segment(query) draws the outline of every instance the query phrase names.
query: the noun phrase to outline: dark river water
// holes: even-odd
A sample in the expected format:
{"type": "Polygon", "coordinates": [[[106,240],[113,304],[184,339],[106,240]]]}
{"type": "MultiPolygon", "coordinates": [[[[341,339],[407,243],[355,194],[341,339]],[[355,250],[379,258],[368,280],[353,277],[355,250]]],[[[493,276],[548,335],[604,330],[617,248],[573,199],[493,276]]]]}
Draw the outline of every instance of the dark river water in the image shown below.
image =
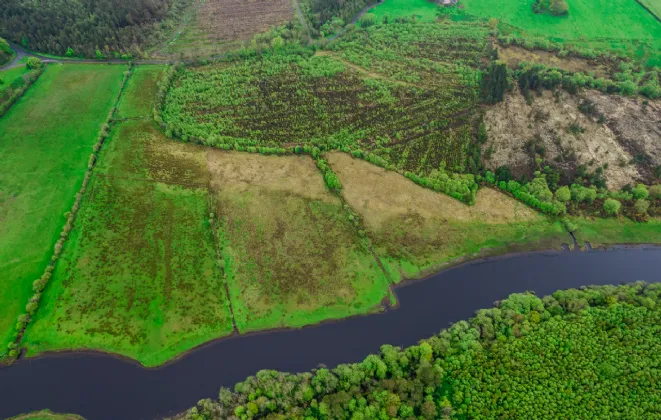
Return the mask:
{"type": "Polygon", "coordinates": [[[224,339],[199,348],[180,359],[157,369],[144,369],[136,363],[107,355],[78,353],[51,355],[35,359],[22,360],[12,366],[0,368],[0,418],[45,408],[58,412],[78,413],[89,420],[123,420],[160,418],[184,410],[203,398],[216,396],[220,386],[230,386],[263,368],[294,372],[309,370],[322,363],[328,366],[361,360],[384,344],[407,346],[438,332],[450,323],[470,317],[477,309],[491,307],[494,301],[507,297],[509,293],[531,290],[540,295],[551,294],[554,290],[597,284],[614,284],[644,280],[650,282],[661,281],[661,248],[641,248],[577,253],[573,252],[529,254],[472,263],[448,270],[397,289],[400,307],[381,314],[359,317],[296,330],[286,330],[224,339]]]}

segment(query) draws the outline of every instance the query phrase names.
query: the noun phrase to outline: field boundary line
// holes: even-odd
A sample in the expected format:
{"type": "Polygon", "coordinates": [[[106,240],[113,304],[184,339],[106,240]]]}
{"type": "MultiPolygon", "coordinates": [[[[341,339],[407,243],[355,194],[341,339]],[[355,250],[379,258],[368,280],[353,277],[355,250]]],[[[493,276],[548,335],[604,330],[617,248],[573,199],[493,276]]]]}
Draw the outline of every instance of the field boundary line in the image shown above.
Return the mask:
{"type": "Polygon", "coordinates": [[[225,265],[222,253],[222,246],[220,236],[218,230],[217,218],[215,214],[215,194],[210,181],[207,188],[208,194],[207,204],[208,203],[209,220],[214,240],[214,247],[216,252],[218,269],[221,273],[225,289],[226,297],[229,305],[229,309],[232,321],[233,329],[234,333],[241,334],[237,326],[230,294],[229,282],[227,278],[225,265]],[[214,217],[210,217],[212,213],[214,217]]]}
{"type": "Polygon", "coordinates": [[[660,23],[661,23],[661,17],[657,16],[657,14],[655,13],[639,0],[634,0],[648,12],[660,23]]]}
{"type": "Polygon", "coordinates": [[[128,69],[124,74],[119,90],[110,108],[108,115],[99,132],[96,143],[90,156],[81,187],[77,193],[73,204],[59,238],[55,245],[51,259],[40,278],[33,282],[33,295],[29,300],[25,308],[25,313],[18,315],[15,327],[15,338],[8,346],[8,352],[0,357],[7,360],[10,364],[19,359],[26,349],[21,349],[20,345],[25,332],[34,315],[38,311],[42,293],[48,284],[57,263],[74,224],[97,161],[101,149],[109,135],[109,125],[112,121],[128,81],[132,74],[132,66],[129,62],[128,69]]]}
{"type": "MultiPolygon", "coordinates": [[[[388,289],[390,294],[395,295],[393,287],[395,283],[383,264],[380,258],[374,250],[373,246],[365,228],[362,218],[351,206],[345,199],[340,190],[330,190],[332,194],[339,198],[343,212],[348,214],[353,217],[353,223],[350,223],[353,228],[358,239],[357,243],[364,245],[374,259],[385,278],[388,282],[388,289]]],[[[330,170],[334,172],[329,162],[325,159],[330,170]]],[[[323,179],[324,174],[320,168],[318,170],[323,179]]],[[[384,296],[384,300],[389,296],[384,296]]],[[[323,158],[320,154],[319,158],[323,158]]],[[[324,182],[326,184],[325,179],[324,182]]]]}

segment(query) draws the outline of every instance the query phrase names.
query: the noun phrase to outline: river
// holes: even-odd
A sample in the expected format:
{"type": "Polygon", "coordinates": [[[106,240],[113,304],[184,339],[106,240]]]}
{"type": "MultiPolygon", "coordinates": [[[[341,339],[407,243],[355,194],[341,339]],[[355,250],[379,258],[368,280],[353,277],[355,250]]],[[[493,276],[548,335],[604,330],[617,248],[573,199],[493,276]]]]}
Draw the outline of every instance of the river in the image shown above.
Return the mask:
{"type": "Polygon", "coordinates": [[[326,323],[297,330],[285,330],[223,339],[197,349],[180,359],[156,369],[145,369],[136,363],[108,355],[88,353],[53,354],[33,359],[22,360],[12,366],[0,368],[0,418],[45,408],[58,412],[79,414],[90,420],[122,420],[159,418],[185,410],[203,398],[216,396],[220,386],[230,386],[261,369],[272,369],[291,372],[306,371],[322,363],[328,366],[363,360],[368,353],[378,351],[381,344],[408,346],[423,338],[433,335],[453,322],[470,317],[477,309],[491,307],[494,301],[505,298],[511,293],[532,290],[541,296],[561,289],[597,284],[616,284],[640,280],[661,281],[661,248],[619,249],[606,251],[533,253],[474,262],[440,272],[423,281],[415,281],[397,289],[400,307],[380,314],[351,318],[343,321],[326,323]]]}

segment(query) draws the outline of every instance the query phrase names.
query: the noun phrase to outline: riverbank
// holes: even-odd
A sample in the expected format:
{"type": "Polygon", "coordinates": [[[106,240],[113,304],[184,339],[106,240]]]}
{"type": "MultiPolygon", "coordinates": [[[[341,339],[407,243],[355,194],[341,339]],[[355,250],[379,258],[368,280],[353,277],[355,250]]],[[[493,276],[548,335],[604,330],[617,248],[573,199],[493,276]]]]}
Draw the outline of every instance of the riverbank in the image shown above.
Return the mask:
{"type": "Polygon", "coordinates": [[[6,417],[46,407],[58,412],[74,412],[91,419],[136,419],[161,417],[183,411],[201,398],[215,396],[220,386],[230,386],[261,369],[272,369],[290,372],[306,371],[320,364],[330,366],[363,359],[366,354],[376,352],[382,344],[406,346],[414,344],[420,339],[435,334],[447,324],[470,317],[476,309],[490,307],[493,302],[507,297],[510,293],[534,290],[540,296],[562,289],[591,284],[616,284],[638,280],[654,281],[658,276],[658,262],[661,257],[661,249],[651,247],[646,249],[619,249],[596,252],[543,252],[471,262],[396,289],[401,307],[377,315],[357,317],[294,330],[250,334],[205,345],[174,362],[155,369],[144,369],[136,363],[101,354],[60,353],[20,361],[12,366],[0,368],[0,393],[8,404],[0,405],[0,417],[6,417]],[[32,391],[27,394],[21,391],[27,387],[32,391]]]}

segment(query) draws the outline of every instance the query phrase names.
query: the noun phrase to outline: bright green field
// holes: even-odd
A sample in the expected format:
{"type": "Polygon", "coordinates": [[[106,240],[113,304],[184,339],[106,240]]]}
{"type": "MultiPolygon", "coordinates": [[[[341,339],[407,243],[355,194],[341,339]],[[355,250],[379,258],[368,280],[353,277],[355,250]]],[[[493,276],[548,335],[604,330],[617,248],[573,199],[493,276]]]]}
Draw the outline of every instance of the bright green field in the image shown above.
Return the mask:
{"type": "Polygon", "coordinates": [[[520,30],[516,35],[523,36],[531,35],[544,37],[557,42],[567,42],[600,50],[620,51],[640,57],[650,55],[649,48],[638,46],[638,42],[648,43],[654,50],[650,54],[658,57],[661,46],[661,25],[654,16],[633,0],[567,0],[569,7],[569,15],[564,17],[557,17],[547,14],[534,14],[531,7],[533,1],[511,0],[504,0],[495,4],[488,0],[461,0],[465,13],[487,19],[495,18],[520,30]]]}
{"type": "Polygon", "coordinates": [[[623,218],[594,219],[576,218],[571,219],[579,228],[575,235],[578,242],[582,245],[587,241],[593,246],[607,246],[615,244],[650,244],[661,243],[661,219],[652,219],[645,223],[639,223],[623,218]]]}
{"type": "Polygon", "coordinates": [[[661,18],[661,0],[641,0],[639,1],[643,4],[654,13],[657,17],[661,18]]]}
{"type": "Polygon", "coordinates": [[[387,15],[391,18],[394,18],[406,16],[415,16],[418,21],[429,22],[436,20],[436,18],[439,7],[436,3],[426,0],[385,0],[384,2],[369,12],[377,16],[377,21],[382,21],[382,18],[387,15]]]}
{"type": "Polygon", "coordinates": [[[39,79],[0,121],[0,161],[2,165],[0,172],[0,290],[0,349],[4,350],[13,330],[14,323],[32,294],[32,282],[41,276],[52,255],[54,245],[66,220],[64,215],[71,207],[82,182],[90,153],[119,89],[125,67],[92,65],[51,65],[39,79]]]}
{"type": "MultiPolygon", "coordinates": [[[[186,158],[185,149],[193,146],[169,142],[157,131],[148,115],[143,119],[122,122],[113,127],[112,134],[103,149],[70,238],[57,265],[35,322],[30,324],[22,343],[28,347],[31,355],[50,350],[87,348],[113,352],[128,356],[148,366],[158,365],[193,347],[215,338],[231,333],[233,326],[223,280],[209,223],[208,191],[204,180],[195,176],[204,172],[204,154],[195,148],[191,154],[201,156],[201,160],[186,158]]],[[[135,79],[131,79],[120,104],[118,113],[124,116],[127,108],[136,116],[152,108],[143,97],[153,98],[160,68],[137,68],[135,79]]]]}

